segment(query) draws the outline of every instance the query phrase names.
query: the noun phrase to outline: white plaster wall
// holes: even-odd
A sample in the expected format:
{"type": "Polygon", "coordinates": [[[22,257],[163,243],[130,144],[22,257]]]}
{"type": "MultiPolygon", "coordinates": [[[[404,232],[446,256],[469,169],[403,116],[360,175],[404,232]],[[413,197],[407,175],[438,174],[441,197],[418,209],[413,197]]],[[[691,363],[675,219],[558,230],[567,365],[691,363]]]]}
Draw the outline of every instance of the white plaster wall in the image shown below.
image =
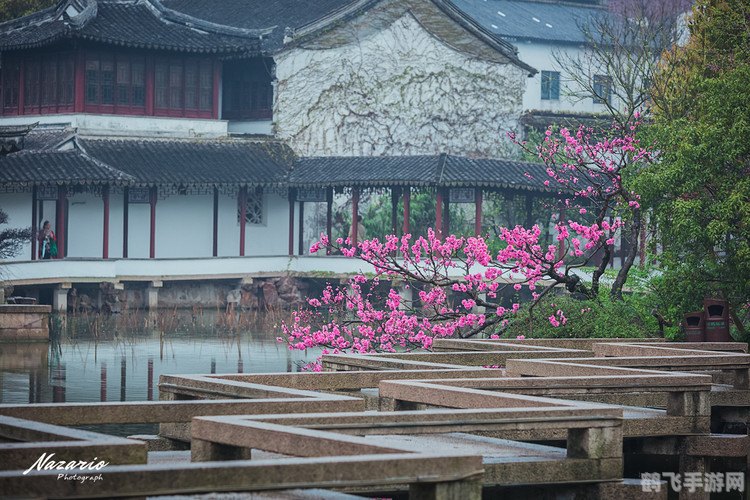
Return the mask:
{"type": "Polygon", "coordinates": [[[280,138],[288,140],[299,155],[334,155],[427,154],[442,152],[488,156],[508,156],[514,149],[505,138],[505,131],[516,128],[526,82],[526,72],[514,65],[492,63],[468,56],[449,47],[427,32],[410,14],[406,14],[386,29],[353,43],[326,50],[310,50],[294,48],[276,58],[278,85],[274,107],[276,132],[280,138]]]}
{"type": "Polygon", "coordinates": [[[67,247],[66,257],[101,257],[103,244],[103,202],[101,197],[88,193],[80,193],[69,196],[68,201],[68,230],[66,235],[67,247]]]}
{"type": "MultiPolygon", "coordinates": [[[[284,255],[288,254],[288,232],[289,220],[288,199],[274,193],[266,193],[264,200],[265,217],[263,225],[247,225],[246,230],[245,256],[253,256],[284,255]]],[[[236,232],[239,233],[239,227],[236,232]]],[[[238,246],[235,251],[238,252],[238,246]]]]}
{"type": "MultiPolygon", "coordinates": [[[[239,226],[237,218],[237,211],[238,203],[236,194],[232,196],[220,194],[219,199],[218,238],[218,256],[239,256],[239,226]]],[[[247,238],[246,240],[246,249],[247,247],[247,238]]]]}
{"type": "MultiPolygon", "coordinates": [[[[0,194],[0,208],[8,215],[9,220],[7,225],[0,226],[0,230],[11,228],[15,228],[22,229],[30,226],[32,222],[32,201],[31,191],[21,193],[4,193],[0,194]]],[[[9,260],[31,260],[31,245],[29,241],[23,247],[20,252],[9,260]]],[[[2,270],[0,270],[0,279],[2,279],[2,270]]]]}
{"type": "Polygon", "coordinates": [[[269,135],[273,135],[273,122],[270,120],[255,120],[241,121],[228,121],[228,134],[246,134],[269,135]]]}
{"type": "Polygon", "coordinates": [[[110,210],[109,245],[109,258],[121,258],[123,253],[123,195],[120,193],[112,193],[110,196],[110,210]]]}
{"type": "MultiPolygon", "coordinates": [[[[150,205],[146,203],[130,203],[128,214],[128,258],[148,258],[150,248],[150,205]]],[[[159,227],[158,202],[157,205],[157,234],[162,228],[159,227]]],[[[159,249],[158,242],[156,251],[158,256],[159,249]]]]}
{"type": "Polygon", "coordinates": [[[580,87],[570,79],[565,70],[558,62],[555,53],[564,52],[567,57],[576,58],[584,53],[579,46],[571,45],[557,45],[521,40],[512,42],[519,48],[519,58],[537,69],[538,73],[532,77],[527,79],[525,91],[523,97],[523,110],[540,110],[558,112],[600,113],[608,111],[604,104],[594,104],[592,98],[579,99],[570,95],[571,92],[580,91],[580,87]],[[541,100],[541,71],[556,71],[560,73],[560,100],[541,100]]]}
{"type": "Polygon", "coordinates": [[[206,138],[217,137],[223,137],[227,135],[227,122],[222,120],[173,118],[161,117],[94,114],[79,113],[81,114],[60,114],[8,117],[0,118],[0,126],[17,125],[38,122],[42,125],[59,125],[77,127],[80,133],[90,135],[139,136],[182,138],[202,137],[206,138]]]}
{"type": "MultiPolygon", "coordinates": [[[[265,193],[264,198],[265,217],[262,225],[247,225],[245,231],[245,256],[287,255],[288,239],[288,202],[286,198],[274,193],[265,193]]],[[[240,229],[237,217],[237,196],[219,195],[218,239],[218,257],[239,256],[239,241],[240,229]]],[[[212,230],[213,218],[213,199],[210,195],[209,216],[207,237],[208,244],[201,254],[193,254],[197,256],[211,256],[213,247],[212,230]]],[[[166,257],[169,255],[162,255],[157,248],[157,257],[166,257]]]]}
{"type": "Polygon", "coordinates": [[[52,230],[57,234],[56,219],[57,221],[56,210],[56,201],[52,200],[43,200],[40,205],[39,211],[37,214],[39,222],[36,229],[41,229],[45,220],[50,221],[52,230]]]}
{"type": "MultiPolygon", "coordinates": [[[[156,258],[203,256],[212,256],[213,234],[213,195],[174,195],[157,201],[156,208],[156,258]]],[[[146,231],[150,230],[148,225],[146,231]]]]}

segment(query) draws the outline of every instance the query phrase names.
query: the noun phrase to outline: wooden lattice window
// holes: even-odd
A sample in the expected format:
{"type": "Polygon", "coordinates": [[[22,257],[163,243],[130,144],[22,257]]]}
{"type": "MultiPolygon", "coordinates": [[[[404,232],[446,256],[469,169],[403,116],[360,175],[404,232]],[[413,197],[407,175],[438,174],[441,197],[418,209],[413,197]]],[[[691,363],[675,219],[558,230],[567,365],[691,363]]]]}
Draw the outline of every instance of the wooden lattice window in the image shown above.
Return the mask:
{"type": "Polygon", "coordinates": [[[272,61],[258,58],[250,60],[228,62],[224,64],[223,85],[222,118],[232,120],[257,119],[272,119],[273,96],[272,75],[272,61]]]}
{"type": "Polygon", "coordinates": [[[86,111],[123,114],[143,114],[145,109],[145,60],[144,56],[106,52],[90,52],[86,54],[85,71],[85,99],[86,111]]]}
{"type": "Polygon", "coordinates": [[[208,118],[212,116],[213,110],[213,64],[211,60],[192,57],[182,58],[160,58],[155,61],[155,109],[157,115],[196,117],[208,118]]]}
{"type": "MultiPolygon", "coordinates": [[[[248,191],[246,197],[246,206],[245,223],[249,225],[263,225],[265,212],[264,208],[264,197],[262,191],[248,191]]],[[[241,217],[241,207],[238,200],[237,219],[238,225],[241,217]]]]}

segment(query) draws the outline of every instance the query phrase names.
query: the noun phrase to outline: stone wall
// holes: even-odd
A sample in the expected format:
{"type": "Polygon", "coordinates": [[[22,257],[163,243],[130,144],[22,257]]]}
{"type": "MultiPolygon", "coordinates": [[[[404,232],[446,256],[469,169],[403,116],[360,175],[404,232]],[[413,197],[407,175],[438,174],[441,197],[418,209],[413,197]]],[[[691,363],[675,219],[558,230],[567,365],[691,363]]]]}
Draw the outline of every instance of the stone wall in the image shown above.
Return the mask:
{"type": "MultiPolygon", "coordinates": [[[[514,150],[506,137],[506,131],[516,129],[528,72],[513,64],[495,61],[452,48],[460,43],[467,45],[467,32],[458,32],[448,19],[442,32],[434,20],[443,13],[431,13],[432,31],[428,31],[416,16],[414,9],[396,11],[397,6],[367,13],[366,24],[369,30],[360,26],[340,27],[313,46],[298,46],[278,55],[276,73],[278,81],[274,111],[276,134],[288,141],[298,154],[306,156],[349,155],[408,155],[447,153],[495,157],[512,155],[514,150]],[[463,37],[460,41],[451,40],[447,35],[463,37]]],[[[487,49],[480,40],[472,40],[473,44],[487,49]]]]}
{"type": "MultiPolygon", "coordinates": [[[[277,277],[248,280],[244,282],[225,280],[175,281],[165,282],[158,290],[158,308],[163,309],[187,309],[197,307],[204,309],[217,309],[222,311],[230,304],[245,310],[258,311],[295,308],[303,305],[305,297],[320,292],[326,280],[315,278],[298,278],[290,276],[277,277]]],[[[112,283],[105,282],[98,284],[88,284],[76,286],[69,289],[67,295],[67,310],[82,313],[113,313],[148,309],[147,284],[143,283],[126,284],[123,288],[115,288],[112,283]]]]}
{"type": "Polygon", "coordinates": [[[51,311],[51,306],[33,305],[12,305],[4,304],[0,306],[0,342],[7,341],[43,341],[45,342],[49,340],[49,315],[51,311]]]}

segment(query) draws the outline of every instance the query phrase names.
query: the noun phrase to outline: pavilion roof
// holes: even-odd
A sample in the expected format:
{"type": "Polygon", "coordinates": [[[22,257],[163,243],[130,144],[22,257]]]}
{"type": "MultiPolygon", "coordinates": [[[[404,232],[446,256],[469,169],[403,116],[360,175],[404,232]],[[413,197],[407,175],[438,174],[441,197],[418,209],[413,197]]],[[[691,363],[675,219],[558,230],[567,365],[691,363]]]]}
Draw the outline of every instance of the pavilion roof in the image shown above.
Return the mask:
{"type": "MultiPolygon", "coordinates": [[[[220,53],[234,56],[271,54],[282,50],[289,41],[310,40],[351,19],[364,17],[383,0],[151,0],[60,0],[55,6],[0,24],[0,51],[19,50],[46,46],[65,39],[84,40],[137,48],[206,53],[220,53]]],[[[469,46],[486,46],[505,60],[532,73],[536,70],[519,59],[516,47],[485,26],[483,22],[457,6],[453,0],[422,0],[434,5],[448,17],[450,23],[459,26],[473,35],[469,46]]]]}
{"type": "Polygon", "coordinates": [[[289,185],[295,187],[345,187],[349,186],[370,187],[403,186],[474,187],[502,188],[550,192],[555,190],[543,184],[548,177],[545,166],[541,164],[504,159],[482,158],[473,158],[455,155],[442,154],[431,156],[334,157],[299,158],[289,177],[289,185]]]}
{"type": "MultiPolygon", "coordinates": [[[[0,156],[0,186],[40,184],[110,184],[141,186],[223,186],[290,187],[376,187],[403,186],[426,187],[477,187],[550,192],[555,192],[559,186],[544,186],[548,176],[544,165],[498,158],[474,158],[449,154],[429,155],[362,157],[355,156],[297,157],[285,142],[271,139],[169,139],[79,137],[74,129],[66,127],[36,127],[24,132],[19,151],[0,156]]],[[[0,127],[0,135],[20,132],[9,127],[0,127]]]]}
{"type": "Polygon", "coordinates": [[[278,186],[285,184],[287,174],[292,167],[294,156],[290,148],[284,143],[277,141],[228,140],[166,140],[81,138],[77,142],[87,154],[133,177],[136,184],[145,185],[223,185],[278,186]]]}
{"type": "Polygon", "coordinates": [[[206,53],[259,53],[264,30],[250,30],[216,24],[165,8],[159,0],[63,0],[53,7],[10,21],[0,24],[0,50],[6,51],[42,47],[64,39],[87,40],[131,47],[206,53]]]}
{"type": "Polygon", "coordinates": [[[102,163],[79,151],[73,150],[39,150],[33,151],[26,150],[5,156],[0,161],[0,185],[20,185],[105,184],[125,185],[132,184],[135,179],[127,174],[102,163]]]}

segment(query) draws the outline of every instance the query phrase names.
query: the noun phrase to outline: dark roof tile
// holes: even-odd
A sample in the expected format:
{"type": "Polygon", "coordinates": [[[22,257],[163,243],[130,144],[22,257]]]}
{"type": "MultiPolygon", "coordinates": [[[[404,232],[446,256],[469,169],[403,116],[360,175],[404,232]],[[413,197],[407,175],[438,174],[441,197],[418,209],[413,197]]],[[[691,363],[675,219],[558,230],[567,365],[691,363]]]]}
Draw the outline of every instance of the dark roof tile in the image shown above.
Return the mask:
{"type": "Polygon", "coordinates": [[[74,137],[75,129],[67,127],[42,128],[36,127],[25,136],[23,143],[23,150],[50,150],[54,149],[67,139],[74,137]]]}
{"type": "Polygon", "coordinates": [[[222,140],[205,141],[179,140],[79,139],[79,143],[87,154],[117,169],[132,175],[138,184],[208,184],[219,185],[223,184],[269,186],[284,184],[294,158],[291,149],[283,143],[275,141],[222,140]]]}
{"type": "Polygon", "coordinates": [[[397,185],[459,187],[464,186],[469,187],[476,186],[553,192],[554,188],[544,186],[544,181],[548,178],[545,166],[541,164],[500,159],[475,159],[451,155],[434,156],[347,157],[327,157],[299,158],[289,178],[289,184],[293,186],[337,187],[354,186],[390,186],[397,185]]]}
{"type": "Polygon", "coordinates": [[[599,7],[566,3],[537,2],[525,0],[451,0],[458,8],[493,34],[511,40],[525,40],[576,43],[582,43],[586,41],[580,26],[593,16],[607,12],[599,7]]]}
{"type": "Polygon", "coordinates": [[[304,186],[351,186],[428,185],[435,181],[435,167],[438,161],[439,156],[389,156],[387,157],[316,157],[300,158],[296,163],[289,180],[291,185],[304,186]]]}
{"type": "Polygon", "coordinates": [[[157,0],[86,0],[86,14],[81,14],[82,19],[68,19],[64,12],[64,4],[0,25],[0,50],[16,50],[47,45],[63,38],[77,38],[132,47],[197,52],[259,53],[261,49],[259,34],[212,26],[197,19],[183,19],[172,15],[161,7],[157,0]]]}
{"type": "Polygon", "coordinates": [[[356,0],[317,0],[313,1],[295,0],[225,0],[217,1],[195,0],[163,0],[163,4],[167,7],[189,15],[216,23],[247,29],[272,29],[271,33],[264,42],[264,49],[273,51],[282,47],[286,27],[293,30],[319,19],[354,2],[356,0]]]}
{"type": "Polygon", "coordinates": [[[99,184],[103,183],[122,184],[129,184],[134,180],[131,176],[102,164],[82,153],[74,150],[62,151],[29,151],[25,150],[0,158],[0,185],[19,184],[99,184]]]}

